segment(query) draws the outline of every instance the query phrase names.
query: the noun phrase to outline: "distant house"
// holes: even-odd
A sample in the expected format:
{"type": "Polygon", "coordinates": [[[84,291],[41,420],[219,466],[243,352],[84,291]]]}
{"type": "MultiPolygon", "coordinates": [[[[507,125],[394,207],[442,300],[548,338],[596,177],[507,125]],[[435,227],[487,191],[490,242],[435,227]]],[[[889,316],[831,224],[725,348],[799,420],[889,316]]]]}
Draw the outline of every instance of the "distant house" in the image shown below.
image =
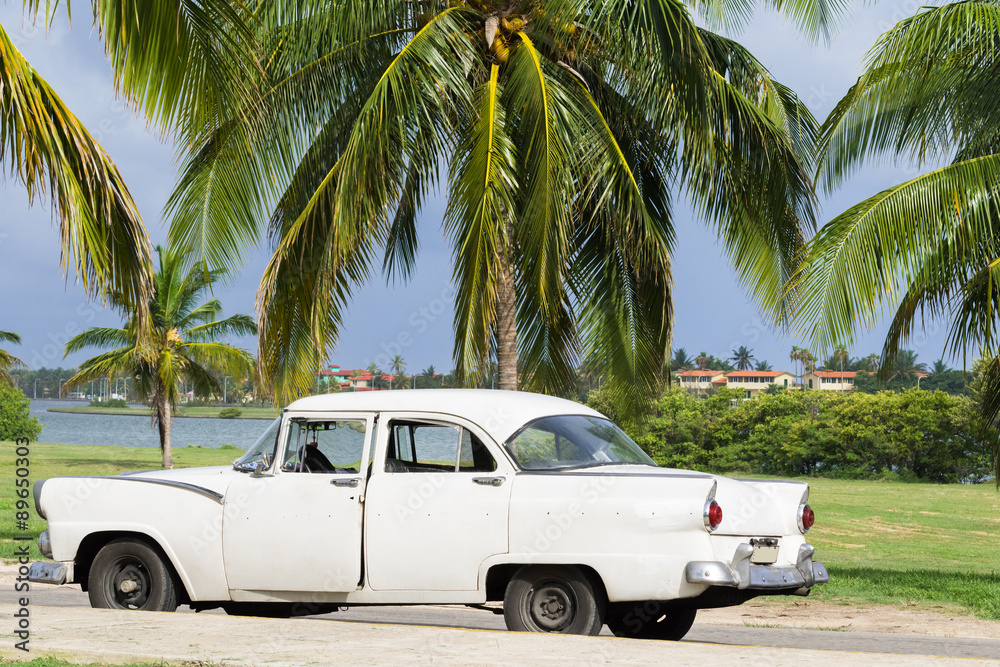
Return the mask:
{"type": "Polygon", "coordinates": [[[375,387],[374,382],[375,376],[367,372],[361,374],[352,376],[348,378],[348,387],[354,391],[366,391],[383,390],[388,389],[388,384],[392,378],[387,374],[382,373],[382,379],[386,385],[382,387],[375,387]]]}
{"type": "Polygon", "coordinates": [[[814,389],[832,391],[852,391],[854,388],[854,383],[858,372],[852,371],[813,371],[803,375],[803,383],[807,389],[814,389]]]}
{"type": "Polygon", "coordinates": [[[719,384],[714,384],[714,379],[724,376],[725,371],[721,370],[705,370],[697,369],[695,370],[684,371],[676,374],[682,388],[703,391],[708,389],[714,386],[718,388],[719,384]]]}
{"type": "Polygon", "coordinates": [[[795,376],[789,372],[781,371],[748,371],[733,371],[725,374],[726,386],[732,389],[737,389],[745,392],[745,398],[755,398],[772,384],[787,389],[795,386],[795,376]]]}
{"type": "Polygon", "coordinates": [[[352,375],[367,373],[364,370],[342,369],[337,365],[330,365],[327,369],[321,370],[317,375],[318,381],[331,387],[335,383],[339,385],[342,390],[348,390],[352,388],[350,381],[352,375]]]}

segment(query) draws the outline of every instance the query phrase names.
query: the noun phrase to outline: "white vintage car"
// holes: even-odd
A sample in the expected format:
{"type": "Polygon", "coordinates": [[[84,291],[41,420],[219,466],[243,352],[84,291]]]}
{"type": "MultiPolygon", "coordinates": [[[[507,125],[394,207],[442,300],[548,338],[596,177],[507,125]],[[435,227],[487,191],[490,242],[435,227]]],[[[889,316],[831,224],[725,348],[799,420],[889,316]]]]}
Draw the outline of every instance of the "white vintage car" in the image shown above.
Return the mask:
{"type": "Polygon", "coordinates": [[[316,396],[293,402],[233,466],[129,473],[111,477],[59,477],[38,482],[33,489],[38,513],[49,522],[38,543],[49,561],[33,563],[31,581],[81,584],[94,607],[173,611],[182,603],[199,610],[222,606],[228,613],[279,616],[325,613],[353,605],[460,603],[475,606],[500,600],[509,630],[597,634],[605,623],[616,635],[677,640],[689,630],[698,609],[734,605],[760,595],[803,595],[829,577],[803,536],[814,522],[806,483],[734,479],[659,467],[612,422],[582,404],[529,393],[470,390],[408,390],[316,396]]]}

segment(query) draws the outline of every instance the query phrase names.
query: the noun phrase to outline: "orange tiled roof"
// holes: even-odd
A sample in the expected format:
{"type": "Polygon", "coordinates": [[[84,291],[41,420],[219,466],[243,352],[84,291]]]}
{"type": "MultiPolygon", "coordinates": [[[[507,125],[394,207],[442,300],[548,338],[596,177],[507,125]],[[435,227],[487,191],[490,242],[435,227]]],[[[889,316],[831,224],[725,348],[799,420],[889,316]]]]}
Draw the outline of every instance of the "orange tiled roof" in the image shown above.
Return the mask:
{"type": "Polygon", "coordinates": [[[726,377],[751,377],[755,376],[760,377],[776,377],[784,374],[793,375],[785,371],[758,371],[748,370],[746,371],[734,371],[726,373],[726,377]]]}
{"type": "Polygon", "coordinates": [[[677,375],[682,377],[695,376],[711,376],[720,375],[726,372],[722,370],[703,370],[697,369],[677,373],[677,375]]]}

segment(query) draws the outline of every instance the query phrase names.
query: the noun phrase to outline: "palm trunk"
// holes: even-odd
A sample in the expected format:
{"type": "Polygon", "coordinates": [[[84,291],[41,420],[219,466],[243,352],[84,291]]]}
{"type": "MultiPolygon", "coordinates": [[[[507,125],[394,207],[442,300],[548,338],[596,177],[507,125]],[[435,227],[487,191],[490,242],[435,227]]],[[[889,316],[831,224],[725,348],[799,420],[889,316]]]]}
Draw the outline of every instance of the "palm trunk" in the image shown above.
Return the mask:
{"type": "MultiPolygon", "coordinates": [[[[500,269],[496,288],[497,292],[496,313],[496,330],[498,383],[500,390],[518,390],[516,309],[514,272],[509,252],[502,252],[500,260],[500,269]]],[[[508,237],[512,243],[513,233],[511,222],[507,221],[508,237]]]]}
{"type": "Polygon", "coordinates": [[[162,457],[162,467],[166,469],[173,469],[171,446],[171,438],[172,416],[170,403],[166,396],[160,395],[157,399],[157,419],[162,457]]]}

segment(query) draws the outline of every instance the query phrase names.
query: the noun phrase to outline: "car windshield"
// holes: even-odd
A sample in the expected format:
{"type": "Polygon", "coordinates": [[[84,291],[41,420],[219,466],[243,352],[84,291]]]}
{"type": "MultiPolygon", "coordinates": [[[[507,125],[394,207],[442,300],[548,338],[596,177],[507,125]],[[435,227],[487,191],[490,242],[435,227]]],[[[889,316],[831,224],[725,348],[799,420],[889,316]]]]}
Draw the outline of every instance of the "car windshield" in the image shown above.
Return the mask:
{"type": "Polygon", "coordinates": [[[618,426],[606,419],[588,416],[568,415],[541,418],[530,423],[513,436],[506,444],[507,449],[522,469],[530,470],[551,469],[568,469],[606,465],[639,464],[653,466],[657,465],[618,426]]]}
{"type": "Polygon", "coordinates": [[[254,471],[258,462],[262,462],[265,468],[269,468],[274,458],[277,442],[278,432],[280,428],[281,421],[278,417],[268,427],[252,447],[241,457],[234,462],[234,469],[244,471],[254,471]]]}

